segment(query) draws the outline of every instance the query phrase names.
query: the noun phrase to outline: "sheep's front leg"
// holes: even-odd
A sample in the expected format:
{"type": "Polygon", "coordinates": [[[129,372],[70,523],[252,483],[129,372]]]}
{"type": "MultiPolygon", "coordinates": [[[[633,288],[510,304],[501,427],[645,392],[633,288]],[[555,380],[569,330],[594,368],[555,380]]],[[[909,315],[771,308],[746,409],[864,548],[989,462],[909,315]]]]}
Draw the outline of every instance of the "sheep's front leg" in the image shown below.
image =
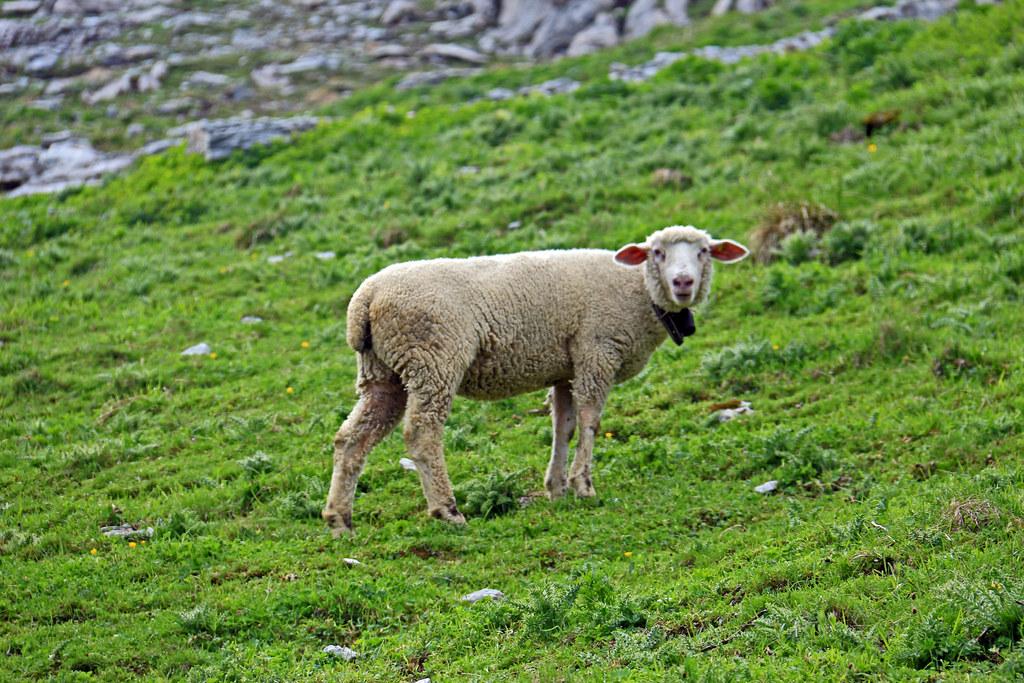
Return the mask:
{"type": "Polygon", "coordinates": [[[396,382],[369,384],[361,388],[361,395],[356,405],[337,433],[334,442],[334,465],[330,488],[322,516],[336,537],[351,530],[352,507],[357,482],[369,451],[393,429],[402,415],[406,401],[406,395],[401,385],[396,382]]]}
{"type": "Polygon", "coordinates": [[[579,433],[577,448],[568,479],[568,484],[579,497],[592,497],[596,494],[592,482],[592,455],[595,438],[599,425],[602,406],[586,405],[580,407],[578,411],[579,433]]]}
{"type": "Polygon", "coordinates": [[[457,508],[443,453],[443,427],[450,411],[451,395],[435,395],[431,396],[411,395],[407,412],[404,433],[407,448],[416,466],[427,502],[428,512],[432,517],[455,524],[465,524],[465,519],[457,508]]]}
{"type": "Polygon", "coordinates": [[[563,495],[567,486],[566,466],[569,446],[569,442],[575,429],[576,423],[576,415],[570,385],[566,383],[559,383],[553,386],[551,393],[552,441],[552,452],[545,478],[545,487],[550,499],[557,499],[563,495]]]}
{"type": "Polygon", "coordinates": [[[591,470],[593,448],[600,421],[602,410],[619,364],[615,355],[598,351],[584,356],[572,387],[576,408],[579,431],[576,453],[569,473],[568,484],[579,497],[591,497],[595,495],[591,470]]]}

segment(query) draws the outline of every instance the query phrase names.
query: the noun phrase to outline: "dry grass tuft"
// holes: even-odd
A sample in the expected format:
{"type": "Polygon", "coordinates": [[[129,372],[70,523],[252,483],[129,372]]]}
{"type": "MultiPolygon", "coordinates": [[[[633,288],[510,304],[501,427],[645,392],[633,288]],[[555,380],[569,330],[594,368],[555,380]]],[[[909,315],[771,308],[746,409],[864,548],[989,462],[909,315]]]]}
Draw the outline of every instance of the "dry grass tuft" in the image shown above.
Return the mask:
{"type": "Polygon", "coordinates": [[[988,501],[971,498],[963,500],[952,500],[945,513],[952,531],[964,529],[971,531],[977,531],[1000,519],[1002,513],[995,505],[988,501]]]}
{"type": "Polygon", "coordinates": [[[769,208],[759,226],[751,233],[749,242],[755,259],[760,263],[765,264],[772,262],[777,256],[781,242],[789,235],[799,232],[812,232],[819,237],[832,228],[839,219],[838,214],[824,205],[806,202],[797,203],[779,203],[769,208]]]}

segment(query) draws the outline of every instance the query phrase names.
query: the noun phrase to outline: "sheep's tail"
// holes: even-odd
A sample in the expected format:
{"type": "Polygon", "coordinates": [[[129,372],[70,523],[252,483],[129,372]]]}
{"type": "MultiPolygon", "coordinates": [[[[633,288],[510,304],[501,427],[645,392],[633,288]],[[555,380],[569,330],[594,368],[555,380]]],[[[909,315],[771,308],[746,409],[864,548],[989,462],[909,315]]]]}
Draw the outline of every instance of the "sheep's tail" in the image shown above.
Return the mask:
{"type": "Polygon", "coordinates": [[[366,282],[357,289],[350,302],[347,311],[347,341],[351,348],[358,352],[365,352],[372,349],[371,321],[370,322],[369,308],[374,296],[373,288],[369,282],[366,282]]]}

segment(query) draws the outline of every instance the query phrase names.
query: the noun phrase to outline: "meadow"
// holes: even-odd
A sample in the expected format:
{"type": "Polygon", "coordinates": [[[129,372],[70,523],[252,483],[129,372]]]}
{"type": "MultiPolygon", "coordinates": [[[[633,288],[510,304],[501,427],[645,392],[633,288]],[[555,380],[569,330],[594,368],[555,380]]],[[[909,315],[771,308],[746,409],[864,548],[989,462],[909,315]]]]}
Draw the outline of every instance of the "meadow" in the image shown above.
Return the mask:
{"type": "MultiPolygon", "coordinates": [[[[1024,227],[1024,4],[1015,0],[996,6],[968,6],[936,23],[841,23],[837,36],[811,52],[753,59],[729,66],[687,58],[642,85],[608,81],[604,65],[614,57],[635,62],[672,39],[666,32],[612,53],[531,68],[501,68],[422,92],[372,87],[321,112],[334,118],[292,142],[246,151],[218,164],[173,149],[98,187],[0,202],[0,680],[378,681],[453,680],[1012,680],[1024,675],[1024,435],[1024,227]],[[760,259],[718,269],[711,303],[696,315],[698,333],[682,346],[663,345],[640,376],[612,391],[595,451],[596,499],[548,501],[529,494],[540,491],[552,435],[542,392],[491,403],[457,399],[446,434],[446,458],[468,525],[457,529],[428,518],[416,476],[401,469],[402,435],[394,433],[371,454],[355,501],[355,535],[333,541],[319,516],[329,481],[333,434],[354,403],[355,356],[345,343],[345,304],[364,277],[389,264],[410,259],[585,246],[613,249],[668,224],[693,224],[744,243],[796,223],[805,227],[760,259]],[[540,81],[561,74],[584,80],[575,94],[493,102],[477,99],[491,88],[540,81]],[[124,523],[154,528],[146,542],[104,537],[100,527],[124,523]],[[720,424],[710,411],[729,400],[750,400],[755,412],[720,424]],[[864,117],[893,109],[900,119],[859,140],[864,117]],[[485,586],[501,590],[507,599],[469,604],[460,597],[485,586]],[[351,647],[359,657],[349,662],[321,652],[331,643],[351,647]],[[211,353],[184,357],[181,351],[203,341],[211,353]],[[777,480],[771,495],[753,488],[777,480]]],[[[689,27],[677,46],[750,41],[762,16],[689,27]]],[[[780,26],[794,25],[801,14],[786,6],[780,26]]]]}

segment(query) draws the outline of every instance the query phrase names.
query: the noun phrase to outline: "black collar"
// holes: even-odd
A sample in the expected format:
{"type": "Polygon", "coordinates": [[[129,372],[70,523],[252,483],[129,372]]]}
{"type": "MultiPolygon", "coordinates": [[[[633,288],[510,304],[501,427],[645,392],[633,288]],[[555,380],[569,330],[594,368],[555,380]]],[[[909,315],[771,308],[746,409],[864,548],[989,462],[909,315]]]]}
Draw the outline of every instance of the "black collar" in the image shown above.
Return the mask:
{"type": "Polygon", "coordinates": [[[690,309],[686,308],[678,312],[668,312],[652,302],[652,307],[656,316],[659,321],[665,328],[675,344],[680,346],[683,342],[685,337],[695,334],[696,330],[694,319],[690,309]]]}

